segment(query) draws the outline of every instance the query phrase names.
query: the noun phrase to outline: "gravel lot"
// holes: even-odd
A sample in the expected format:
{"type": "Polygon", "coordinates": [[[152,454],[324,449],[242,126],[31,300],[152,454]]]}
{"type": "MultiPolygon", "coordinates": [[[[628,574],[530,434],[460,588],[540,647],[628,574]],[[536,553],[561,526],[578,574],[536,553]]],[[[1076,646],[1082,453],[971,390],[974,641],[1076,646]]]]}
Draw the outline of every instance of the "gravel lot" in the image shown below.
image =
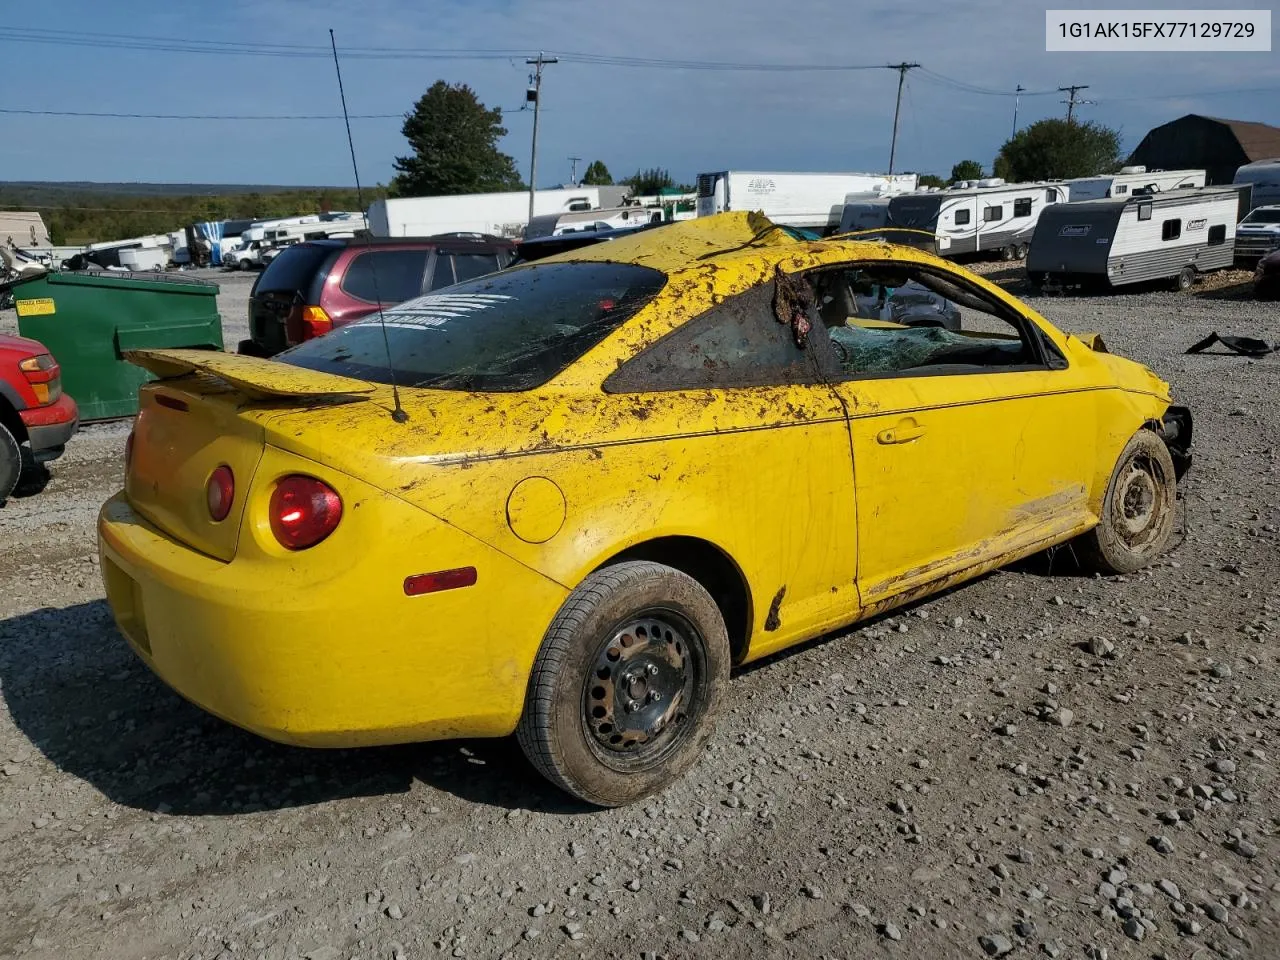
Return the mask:
{"type": "MultiPolygon", "coordinates": [[[[1276,306],[1248,301],[1235,274],[1190,297],[1159,292],[1035,303],[1064,329],[1101,331],[1110,348],[1156,368],[1196,414],[1196,461],[1185,485],[1186,539],[1162,562],[1137,576],[1100,579],[1076,574],[1066,551],[1004,571],[908,610],[735,674],[726,713],[703,761],[684,780],[648,804],[603,814],[575,806],[533,774],[512,741],[452,743],[350,752],[312,752],[269,744],[204,715],[167,690],[130,655],[111,624],[95,565],[93,514],[119,484],[126,424],[87,427],[57,464],[47,490],[0,509],[0,956],[64,958],[633,957],[986,957],[1143,958],[1280,957],[1280,690],[1275,679],[1280,642],[1280,360],[1182,354],[1210,330],[1280,340],[1276,306]]],[[[219,275],[227,345],[243,334],[249,276],[219,275]]]]}

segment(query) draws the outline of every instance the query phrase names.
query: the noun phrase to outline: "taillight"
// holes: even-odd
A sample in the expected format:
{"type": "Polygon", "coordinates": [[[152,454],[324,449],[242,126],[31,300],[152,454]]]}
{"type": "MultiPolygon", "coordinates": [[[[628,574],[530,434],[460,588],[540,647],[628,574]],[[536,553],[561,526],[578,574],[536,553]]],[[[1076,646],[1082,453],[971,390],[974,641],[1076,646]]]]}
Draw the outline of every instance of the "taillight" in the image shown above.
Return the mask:
{"type": "Polygon", "coordinates": [[[21,360],[18,365],[20,370],[32,389],[40,406],[54,402],[61,396],[60,367],[54,358],[48,354],[41,354],[21,360]]]}
{"type": "Polygon", "coordinates": [[[287,549],[296,550],[308,548],[324,540],[338,525],[342,516],[342,502],[337,492],[320,480],[306,475],[289,475],[278,482],[272,494],[269,508],[271,529],[278,542],[287,549]]]}
{"type": "Polygon", "coordinates": [[[230,512],[234,498],[234,476],[230,467],[224,464],[217,467],[211,475],[207,484],[206,493],[208,510],[212,521],[219,522],[224,520],[230,512]]]}
{"type": "Polygon", "coordinates": [[[324,309],[318,306],[294,306],[287,315],[285,324],[287,340],[292,346],[323,335],[332,329],[332,322],[324,309]]]}

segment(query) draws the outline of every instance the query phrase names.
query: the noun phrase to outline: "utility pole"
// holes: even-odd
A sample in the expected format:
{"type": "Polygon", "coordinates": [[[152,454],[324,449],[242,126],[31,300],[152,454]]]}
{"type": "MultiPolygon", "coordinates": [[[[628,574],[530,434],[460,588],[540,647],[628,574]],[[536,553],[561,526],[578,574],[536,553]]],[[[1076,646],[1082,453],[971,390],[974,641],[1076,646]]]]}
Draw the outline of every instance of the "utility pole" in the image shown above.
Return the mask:
{"type": "Polygon", "coordinates": [[[1020,94],[1026,90],[1021,84],[1017,84],[1015,92],[1015,105],[1013,113],[1013,123],[1012,136],[1016,136],[1018,127],[1017,123],[1017,119],[1020,103],[1020,94]]]}
{"type": "Polygon", "coordinates": [[[534,214],[536,183],[537,142],[541,99],[540,95],[542,78],[542,72],[544,65],[557,63],[559,59],[552,57],[546,57],[541,51],[536,58],[530,58],[526,60],[527,65],[535,65],[535,72],[531,80],[531,87],[527,90],[526,101],[532,100],[534,104],[534,115],[532,137],[532,147],[530,177],[529,220],[532,221],[534,214]]]}
{"type": "Polygon", "coordinates": [[[904,83],[907,71],[921,66],[917,63],[903,63],[887,65],[887,69],[893,69],[899,71],[899,78],[895,111],[888,172],[891,176],[894,171],[894,165],[896,154],[896,140],[898,131],[901,102],[904,83]]]}
{"type": "Polygon", "coordinates": [[[1079,90],[1089,89],[1088,85],[1071,85],[1058,88],[1059,92],[1067,92],[1069,95],[1069,99],[1059,102],[1067,103],[1068,109],[1066,118],[1068,123],[1073,122],[1073,116],[1074,108],[1077,103],[1087,103],[1088,101],[1080,100],[1078,101],[1076,95],[1079,90]]]}
{"type": "Polygon", "coordinates": [[[578,183],[576,172],[578,162],[583,158],[579,157],[571,157],[567,158],[571,161],[572,166],[571,183],[576,186],[578,183]]]}

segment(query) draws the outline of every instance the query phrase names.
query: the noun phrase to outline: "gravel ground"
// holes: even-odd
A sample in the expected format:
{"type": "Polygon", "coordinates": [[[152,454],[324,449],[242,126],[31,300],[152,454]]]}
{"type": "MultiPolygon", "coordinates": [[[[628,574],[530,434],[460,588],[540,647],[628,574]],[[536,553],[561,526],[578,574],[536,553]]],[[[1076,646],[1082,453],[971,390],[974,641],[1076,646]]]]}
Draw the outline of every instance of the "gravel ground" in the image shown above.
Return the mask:
{"type": "MultiPolygon", "coordinates": [[[[204,715],[161,686],[129,653],[109,622],[94,556],[93,511],[119,485],[124,424],[87,428],[57,464],[47,490],[0,511],[0,956],[147,958],[689,957],[851,957],[1280,958],[1280,694],[1275,681],[1279,638],[1280,360],[1182,354],[1210,330],[1280,340],[1276,308],[1242,299],[1241,277],[1224,277],[1193,297],[1162,293],[1036,301],[1064,329],[1101,331],[1111,349],[1154,366],[1196,412],[1196,462],[1185,485],[1186,539],[1164,560],[1140,575],[1101,579],[1077,575],[1065,553],[1038,559],[736,674],[719,730],[699,767],[664,794],[635,808],[603,813],[576,807],[530,771],[512,741],[452,743],[360,751],[312,752],[269,744],[204,715]]],[[[228,345],[240,338],[249,277],[219,276],[228,345]]]]}

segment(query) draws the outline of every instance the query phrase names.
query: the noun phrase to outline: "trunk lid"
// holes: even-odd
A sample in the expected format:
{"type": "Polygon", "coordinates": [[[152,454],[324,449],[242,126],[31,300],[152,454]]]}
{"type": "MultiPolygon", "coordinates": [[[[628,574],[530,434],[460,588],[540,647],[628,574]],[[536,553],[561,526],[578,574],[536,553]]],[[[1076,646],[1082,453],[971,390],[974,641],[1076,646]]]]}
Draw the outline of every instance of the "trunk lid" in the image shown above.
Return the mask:
{"type": "Polygon", "coordinates": [[[319,401],[327,402],[374,390],[370,384],[312,372],[261,359],[194,350],[157,350],[126,352],[126,358],[162,378],[142,388],[124,489],[130,503],[143,517],[170,536],[211,557],[228,562],[235,557],[243,514],[251,486],[267,440],[267,423],[281,412],[319,401]],[[206,490],[213,472],[224,464],[231,469],[234,479],[234,496],[229,514],[221,521],[211,519],[206,490]]]}

